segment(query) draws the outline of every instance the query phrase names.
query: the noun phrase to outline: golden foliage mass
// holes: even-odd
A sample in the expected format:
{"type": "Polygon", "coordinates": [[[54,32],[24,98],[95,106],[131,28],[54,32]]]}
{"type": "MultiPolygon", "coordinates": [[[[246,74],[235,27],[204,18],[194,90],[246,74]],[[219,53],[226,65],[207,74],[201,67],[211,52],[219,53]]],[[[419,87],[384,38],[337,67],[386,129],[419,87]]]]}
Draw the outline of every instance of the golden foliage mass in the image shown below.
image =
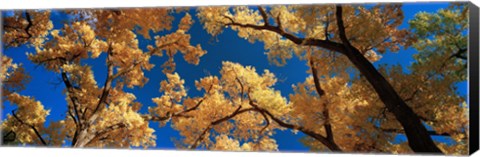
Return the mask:
{"type": "MultiPolygon", "coordinates": [[[[66,110],[64,119],[56,121],[47,121],[47,117],[53,108],[46,108],[35,97],[20,95],[20,91],[26,88],[30,77],[25,71],[22,63],[16,63],[4,54],[1,61],[2,98],[15,108],[2,123],[3,137],[15,137],[5,144],[19,144],[65,146],[70,143],[72,147],[155,147],[157,135],[149,122],[158,122],[162,128],[167,125],[178,131],[181,137],[175,141],[178,148],[242,151],[278,151],[278,146],[274,133],[288,129],[294,133],[301,132],[306,136],[300,141],[314,151],[413,153],[413,148],[407,143],[394,141],[399,136],[405,136],[405,131],[394,114],[385,105],[362,73],[352,70],[353,65],[347,56],[336,53],[326,48],[312,47],[308,42],[324,42],[343,43],[335,13],[336,7],[332,5],[278,5],[266,7],[238,6],[232,7],[199,7],[195,18],[184,8],[154,8],[107,10],[67,10],[63,13],[72,17],[61,28],[53,29],[49,11],[17,11],[13,16],[4,18],[3,44],[7,49],[27,45],[33,48],[27,54],[28,60],[59,76],[64,89],[65,101],[66,110]],[[197,17],[206,32],[214,36],[220,35],[226,28],[236,31],[238,36],[252,43],[259,42],[263,43],[267,58],[273,65],[284,66],[294,56],[307,63],[309,75],[305,80],[292,85],[293,93],[283,93],[274,86],[281,83],[269,69],[259,70],[253,66],[223,60],[218,76],[209,75],[194,81],[195,87],[186,87],[186,82],[176,70],[175,56],[180,52],[184,61],[193,65],[199,65],[202,56],[208,53],[199,44],[193,45],[189,31],[197,17]],[[141,88],[150,82],[145,73],[155,68],[152,57],[166,58],[161,67],[166,78],[160,81],[159,97],[151,98],[152,102],[137,102],[137,95],[129,91],[141,88]],[[85,63],[92,60],[103,63],[105,80],[96,79],[91,66],[85,63]],[[174,14],[181,16],[176,30],[172,30],[174,23],[174,14]],[[202,94],[192,97],[189,92],[190,88],[196,89],[202,94]],[[140,43],[144,39],[154,44],[142,47],[140,43]],[[143,104],[149,107],[147,113],[140,113],[143,104]]],[[[381,60],[384,53],[396,52],[411,45],[419,52],[414,56],[415,62],[408,67],[408,72],[401,65],[381,65],[376,69],[420,119],[427,125],[432,136],[444,136],[453,141],[451,145],[436,141],[436,145],[446,154],[466,154],[468,149],[468,108],[464,97],[457,93],[456,84],[465,80],[464,68],[465,64],[466,38],[462,33],[467,28],[465,14],[468,10],[456,5],[433,14],[420,12],[409,23],[412,28],[408,30],[398,28],[404,20],[402,6],[397,4],[379,4],[368,7],[360,5],[344,5],[342,11],[346,37],[352,46],[360,51],[359,57],[370,63],[381,60]],[[444,27],[440,23],[458,27],[444,27]]]]}

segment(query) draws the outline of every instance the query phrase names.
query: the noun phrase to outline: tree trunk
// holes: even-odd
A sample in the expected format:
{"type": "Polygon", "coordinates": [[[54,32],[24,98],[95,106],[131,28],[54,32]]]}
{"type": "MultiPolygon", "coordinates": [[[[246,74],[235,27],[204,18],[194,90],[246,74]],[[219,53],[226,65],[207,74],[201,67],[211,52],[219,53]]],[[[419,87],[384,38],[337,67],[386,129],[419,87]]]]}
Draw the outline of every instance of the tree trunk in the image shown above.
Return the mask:
{"type": "Polygon", "coordinates": [[[85,128],[85,130],[80,131],[78,138],[78,139],[74,145],[72,146],[75,147],[81,148],[85,147],[94,136],[93,134],[88,133],[88,132],[85,128]]]}
{"type": "Polygon", "coordinates": [[[413,111],[396,92],[390,84],[376,69],[355,47],[351,47],[347,49],[348,52],[344,53],[349,59],[359,70],[367,79],[369,83],[373,86],[376,92],[379,96],[382,102],[385,104],[389,111],[393,113],[404,129],[408,140],[408,143],[411,149],[416,152],[429,153],[443,153],[435,144],[428,133],[427,129],[423,125],[418,117],[413,111]]]}
{"type": "Polygon", "coordinates": [[[95,138],[96,134],[97,131],[94,129],[89,127],[95,122],[98,117],[98,115],[96,112],[91,118],[82,125],[82,128],[80,128],[77,139],[74,140],[76,141],[73,145],[73,147],[78,147],[82,148],[89,144],[91,140],[95,138]]]}

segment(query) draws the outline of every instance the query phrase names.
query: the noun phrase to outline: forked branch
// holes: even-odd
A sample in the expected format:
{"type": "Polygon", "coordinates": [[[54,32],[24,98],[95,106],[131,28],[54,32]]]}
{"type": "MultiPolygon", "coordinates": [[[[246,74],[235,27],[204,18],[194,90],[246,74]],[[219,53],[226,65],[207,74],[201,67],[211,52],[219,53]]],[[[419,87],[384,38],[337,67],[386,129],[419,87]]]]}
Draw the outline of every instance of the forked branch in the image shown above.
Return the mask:
{"type": "Polygon", "coordinates": [[[197,148],[200,141],[204,139],[207,132],[211,130],[213,127],[214,126],[226,121],[231,120],[229,119],[233,118],[238,115],[249,111],[253,111],[255,109],[251,108],[241,110],[242,106],[239,106],[236,110],[229,115],[214,121],[209,124],[196,139],[193,144],[188,148],[191,149],[195,149],[197,148]]]}

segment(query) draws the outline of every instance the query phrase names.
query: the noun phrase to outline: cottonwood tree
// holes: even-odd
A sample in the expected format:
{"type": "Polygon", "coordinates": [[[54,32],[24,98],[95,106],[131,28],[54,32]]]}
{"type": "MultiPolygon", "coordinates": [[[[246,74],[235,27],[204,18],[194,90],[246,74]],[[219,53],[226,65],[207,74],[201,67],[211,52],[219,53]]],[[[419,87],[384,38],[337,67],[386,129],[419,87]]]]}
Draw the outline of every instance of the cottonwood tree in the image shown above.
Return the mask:
{"type": "Polygon", "coordinates": [[[463,83],[467,80],[467,68],[468,37],[467,32],[469,28],[468,19],[468,6],[464,3],[454,3],[447,8],[438,10],[436,13],[419,13],[409,22],[412,31],[417,35],[413,37],[417,39],[413,47],[419,52],[418,55],[414,56],[417,62],[412,65],[413,78],[420,77],[419,84],[407,99],[420,102],[411,105],[424,103],[429,104],[430,110],[425,109],[418,111],[425,112],[426,118],[426,123],[434,128],[437,133],[447,135],[455,141],[450,145],[441,144],[440,146],[445,152],[459,154],[468,154],[469,123],[468,118],[468,105],[465,97],[456,92],[457,88],[456,84],[463,83]]]}
{"type": "MultiPolygon", "coordinates": [[[[150,109],[150,114],[146,118],[155,121],[160,121],[162,127],[168,121],[172,121],[172,127],[180,131],[183,139],[176,143],[182,148],[194,149],[200,147],[216,150],[270,151],[277,147],[272,136],[276,130],[290,129],[306,134],[305,144],[313,149],[325,151],[366,152],[411,153],[408,146],[402,143],[393,143],[397,134],[403,134],[401,128],[391,114],[386,113],[385,108],[379,100],[371,97],[372,91],[366,87],[366,80],[355,80],[353,85],[348,85],[348,73],[344,72],[335,76],[322,78],[317,77],[337,70],[331,68],[342,69],[340,65],[319,70],[315,68],[335,62],[331,61],[316,65],[310,65],[313,75],[307,78],[305,82],[294,86],[295,93],[291,94],[289,101],[281,96],[272,86],[276,83],[276,77],[266,70],[263,75],[257,74],[256,69],[250,66],[245,67],[237,63],[224,62],[220,73],[221,77],[213,76],[206,77],[196,82],[197,89],[205,92],[202,97],[188,98],[183,81],[178,74],[168,75],[168,80],[162,82],[160,91],[164,93],[161,97],[152,99],[158,105],[150,109]],[[320,105],[316,108],[312,108],[311,103],[320,105]],[[269,139],[269,143],[261,142],[265,138],[269,139]]],[[[466,113],[456,110],[459,106],[455,104],[459,101],[459,97],[445,99],[451,91],[447,91],[444,98],[432,100],[446,102],[442,108],[452,108],[455,113],[466,113]]],[[[461,116],[453,117],[440,117],[435,124],[449,124],[462,118],[461,116]]],[[[450,136],[445,133],[429,131],[431,135],[450,136]]],[[[329,58],[316,58],[324,61],[329,58]]],[[[453,150],[447,153],[458,153],[453,150]]],[[[461,125],[467,125],[464,120],[461,125]]]]}
{"type": "MultiPolygon", "coordinates": [[[[418,53],[414,54],[415,62],[407,69],[411,72],[405,72],[402,66],[396,65],[390,66],[382,65],[379,70],[386,77],[407,103],[415,112],[425,124],[432,128],[428,132],[431,136],[445,138],[447,142],[435,141],[440,149],[447,154],[463,155],[468,153],[468,109],[464,97],[457,93],[456,84],[465,81],[466,53],[467,39],[465,32],[468,28],[466,15],[469,9],[463,5],[452,5],[448,8],[440,10],[436,13],[419,13],[409,22],[414,41],[413,46],[418,53]]],[[[377,151],[399,153],[413,153],[406,143],[398,143],[394,145],[384,142],[394,139],[396,135],[405,134],[400,125],[394,120],[394,116],[384,107],[377,97],[372,97],[375,93],[367,86],[368,82],[362,77],[357,77],[352,80],[351,90],[357,98],[366,100],[368,105],[357,107],[354,121],[349,125],[362,134],[363,139],[366,143],[358,146],[363,146],[363,150],[368,152],[377,151]],[[370,135],[381,135],[381,136],[369,139],[370,135]]],[[[313,150],[324,150],[326,147],[311,138],[304,138],[302,141],[313,150]]]]}
{"type": "MultiPolygon", "coordinates": [[[[65,88],[64,92],[68,110],[65,119],[57,121],[52,121],[49,127],[45,127],[45,118],[50,110],[45,109],[41,103],[28,96],[22,96],[5,88],[11,88],[8,82],[4,85],[4,94],[8,94],[6,100],[18,108],[10,113],[2,124],[2,131],[11,132],[4,135],[10,137],[15,134],[13,141],[30,145],[86,147],[139,147],[156,146],[154,131],[145,120],[138,111],[141,106],[140,102],[135,101],[135,95],[124,91],[126,88],[141,87],[149,80],[144,75],[144,71],[152,69],[155,65],[148,61],[154,56],[168,56],[168,61],[162,65],[165,73],[172,73],[175,67],[174,56],[178,53],[182,53],[186,62],[193,64],[199,64],[199,58],[206,53],[199,45],[193,47],[190,43],[190,35],[186,33],[193,21],[187,12],[179,22],[177,30],[164,36],[155,36],[155,45],[147,47],[148,51],[143,51],[138,42],[137,33],[150,40],[150,31],[155,33],[171,29],[174,10],[170,8],[154,9],[95,10],[86,10],[64,11],[74,18],[70,21],[66,22],[62,28],[52,30],[52,23],[49,19],[49,12],[35,11],[18,12],[13,16],[5,19],[3,39],[7,46],[15,47],[25,43],[34,47],[35,51],[27,54],[30,61],[60,75],[65,88]],[[81,62],[88,59],[98,59],[100,55],[105,55],[106,79],[101,81],[102,85],[98,85],[91,67],[81,62]]],[[[22,72],[10,59],[3,57],[2,61],[6,66],[2,66],[2,77],[2,81],[11,80],[17,81],[19,76],[16,71],[22,72]]],[[[21,84],[15,87],[24,87],[21,84]]]]}
{"type": "MultiPolygon", "coordinates": [[[[238,32],[238,36],[252,42],[258,41],[263,43],[268,57],[272,62],[278,65],[285,65],[289,59],[295,55],[302,59],[309,58],[304,47],[313,47],[317,49],[314,55],[329,55],[334,59],[334,63],[346,64],[356,68],[368,84],[358,85],[371,91],[368,96],[381,101],[386,115],[390,114],[397,121],[399,126],[408,139],[408,146],[415,152],[443,153],[434,142],[424,124],[425,122],[413,106],[426,106],[425,102],[408,102],[399,89],[395,89],[395,81],[390,80],[385,73],[373,66],[372,60],[378,59],[380,53],[384,53],[388,50],[392,52],[398,51],[402,47],[408,47],[414,41],[409,38],[408,30],[398,28],[404,18],[400,5],[382,5],[373,6],[347,5],[336,5],[310,6],[294,5],[289,6],[253,7],[242,6],[234,7],[200,7],[197,15],[203,24],[206,31],[215,36],[221,33],[226,27],[238,32]]],[[[310,103],[309,108],[325,108],[326,105],[310,103]]],[[[323,128],[329,135],[330,125],[319,125],[317,130],[323,128]]],[[[329,61],[325,59],[314,61],[313,65],[329,61]]],[[[329,91],[317,90],[320,97],[329,91]]],[[[317,69],[328,68],[329,64],[324,64],[317,69]]],[[[357,129],[361,131],[369,131],[369,129],[357,129]]],[[[316,120],[321,124],[325,120],[316,120]]],[[[426,30],[437,28],[432,26],[426,30]]],[[[375,133],[371,132],[376,136],[382,136],[375,133]]],[[[320,77],[329,77],[325,74],[320,77]]],[[[417,37],[421,39],[426,35],[417,37]]],[[[371,127],[379,127],[371,124],[371,127]]]]}
{"type": "MultiPolygon", "coordinates": [[[[1,74],[0,76],[2,88],[2,100],[8,101],[12,104],[17,104],[18,109],[13,111],[10,117],[2,122],[2,143],[7,144],[27,144],[31,143],[46,144],[46,142],[41,135],[42,134],[40,130],[44,129],[43,125],[46,117],[50,112],[44,108],[41,102],[37,101],[32,97],[19,94],[19,92],[25,89],[25,85],[29,82],[30,76],[26,74],[24,69],[21,63],[15,63],[12,58],[2,55],[1,74]],[[6,126],[12,123],[11,127],[6,126]]],[[[28,46],[39,46],[43,42],[49,31],[53,27],[52,23],[49,19],[50,13],[49,11],[23,11],[25,12],[16,11],[13,16],[4,18],[3,21],[3,28],[4,32],[2,38],[2,44],[5,49],[13,47],[17,47],[23,45],[28,44],[28,46]]],[[[5,107],[3,103],[2,103],[2,111],[5,107]]]]}
{"type": "MultiPolygon", "coordinates": [[[[281,96],[280,92],[272,87],[278,81],[272,72],[264,70],[263,74],[258,74],[253,66],[245,66],[227,61],[223,62],[220,77],[214,76],[207,76],[195,82],[196,88],[204,91],[203,96],[191,98],[187,96],[183,81],[177,73],[167,75],[168,80],[161,83],[162,96],[152,99],[158,106],[149,109],[150,115],[145,117],[151,120],[164,122],[171,121],[173,128],[179,130],[184,139],[177,142],[180,148],[195,149],[200,146],[207,149],[220,150],[268,151],[277,150],[276,140],[272,138],[276,130],[292,129],[303,133],[314,139],[320,141],[331,150],[339,151],[343,150],[334,140],[330,130],[325,137],[324,132],[317,130],[318,125],[331,127],[330,123],[318,123],[317,118],[307,116],[319,116],[318,112],[323,113],[328,110],[315,108],[309,112],[305,110],[305,101],[325,104],[323,98],[336,97],[328,101],[333,107],[337,104],[354,104],[358,99],[342,99],[348,96],[338,97],[338,94],[347,94],[349,89],[345,87],[346,80],[340,77],[328,79],[332,82],[322,83],[324,90],[330,92],[322,94],[322,99],[315,97],[304,98],[306,91],[303,84],[297,88],[299,93],[291,96],[291,100],[289,103],[286,98],[281,96]]],[[[307,93],[317,90],[313,86],[321,88],[317,77],[308,77],[308,81],[312,86],[307,93]]],[[[330,119],[335,119],[339,114],[334,114],[330,119]]],[[[351,130],[350,134],[354,134],[355,130],[351,130]]],[[[349,105],[342,105],[343,109],[349,105]]],[[[346,122],[339,119],[338,122],[346,122]]]]}
{"type": "MultiPolygon", "coordinates": [[[[22,126],[25,127],[31,127],[23,130],[29,130],[32,128],[31,132],[25,131],[15,132],[16,128],[13,128],[9,130],[4,130],[2,126],[2,143],[14,143],[17,138],[21,141],[32,141],[35,133],[35,125],[39,123],[43,124],[45,121],[45,117],[48,113],[39,102],[37,102],[32,98],[18,94],[21,90],[25,89],[25,84],[28,83],[30,76],[26,75],[23,68],[21,64],[14,63],[12,59],[6,56],[2,56],[1,76],[2,84],[2,100],[6,100],[14,103],[23,102],[19,103],[19,107],[24,108],[31,108],[34,114],[30,115],[29,122],[35,122],[35,124],[30,123],[30,126],[22,126]]],[[[2,102],[2,109],[6,108],[2,102]]]]}
{"type": "Polygon", "coordinates": [[[183,81],[177,73],[167,75],[168,81],[162,81],[160,91],[164,93],[161,97],[153,98],[153,101],[158,105],[149,109],[151,119],[166,122],[165,120],[171,121],[172,127],[180,132],[184,139],[176,143],[181,148],[195,149],[199,147],[216,150],[223,150],[270,151],[277,150],[277,145],[275,141],[271,136],[272,134],[271,130],[279,126],[272,124],[270,119],[280,116],[287,112],[286,99],[281,96],[279,91],[274,90],[271,86],[276,82],[275,76],[266,69],[262,75],[257,74],[255,68],[250,66],[245,67],[237,63],[228,62],[224,62],[220,73],[222,77],[212,76],[207,76],[195,82],[196,88],[205,92],[202,97],[187,97],[183,81]],[[158,117],[163,117],[163,119],[158,119],[158,117]]]}
{"type": "Polygon", "coordinates": [[[206,53],[200,46],[191,46],[187,32],[193,21],[188,13],[180,21],[178,30],[161,37],[155,37],[155,45],[147,47],[148,51],[144,52],[138,45],[138,34],[150,40],[150,31],[157,32],[171,29],[173,19],[171,9],[142,9],[65,11],[73,17],[63,28],[53,30],[48,11],[36,11],[18,12],[5,23],[4,42],[8,48],[26,45],[35,47],[35,52],[28,54],[30,60],[61,76],[65,89],[68,110],[64,120],[54,121],[45,128],[45,117],[51,112],[32,97],[17,94],[29,81],[20,64],[16,64],[8,57],[2,55],[2,98],[17,107],[2,124],[3,143],[18,144],[85,147],[120,147],[155,146],[153,129],[149,127],[149,121],[160,122],[161,127],[169,122],[174,129],[178,130],[183,138],[176,142],[177,147],[190,149],[203,148],[217,150],[275,151],[279,149],[273,136],[277,130],[289,129],[308,135],[302,141],[312,149],[324,151],[401,153],[442,151],[449,154],[455,153],[466,154],[468,138],[465,101],[456,92],[454,84],[464,80],[466,36],[462,33],[466,30],[466,8],[458,4],[436,14],[421,13],[410,22],[414,35],[397,28],[401,23],[403,16],[399,5],[353,6],[313,6],[233,7],[200,7],[198,16],[209,33],[217,35],[227,26],[238,32],[240,36],[252,42],[259,41],[264,43],[268,58],[274,64],[285,65],[294,55],[307,61],[310,75],[302,82],[293,86],[294,92],[287,97],[282,97],[279,91],[272,87],[278,82],[274,75],[266,69],[261,75],[253,67],[225,61],[220,72],[220,76],[208,76],[195,82],[197,89],[203,91],[203,96],[189,97],[184,82],[175,71],[174,55],[180,51],[188,63],[199,64],[199,58],[206,53]],[[135,95],[124,91],[125,88],[143,87],[148,80],[142,72],[153,68],[153,64],[149,63],[151,56],[169,57],[162,66],[168,79],[160,82],[160,96],[151,100],[157,105],[150,107],[148,115],[139,113],[141,103],[135,101],[135,95]],[[386,50],[395,51],[412,44],[419,52],[409,74],[403,71],[402,66],[381,66],[376,70],[371,63],[378,61],[386,50]],[[98,86],[90,66],[83,64],[82,60],[99,59],[103,55],[106,59],[106,80],[101,80],[103,87],[98,86]],[[438,149],[429,136],[446,136],[455,141],[452,146],[437,142],[438,149]],[[394,143],[396,135],[407,136],[409,143],[394,143]],[[411,128],[422,137],[412,141],[411,128]],[[410,120],[414,122],[412,126],[404,124],[410,120]],[[353,67],[359,69],[358,73],[351,72],[353,67]],[[421,123],[434,129],[428,131],[421,123]]]}

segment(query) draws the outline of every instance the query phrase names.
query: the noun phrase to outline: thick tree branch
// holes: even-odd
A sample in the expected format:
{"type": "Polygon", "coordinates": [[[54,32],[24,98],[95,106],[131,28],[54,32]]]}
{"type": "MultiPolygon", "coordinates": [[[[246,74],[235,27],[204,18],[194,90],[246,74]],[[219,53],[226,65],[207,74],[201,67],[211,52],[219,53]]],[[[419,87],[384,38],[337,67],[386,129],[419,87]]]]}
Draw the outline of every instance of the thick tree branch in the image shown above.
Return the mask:
{"type": "Polygon", "coordinates": [[[230,23],[226,23],[227,26],[236,26],[245,28],[249,28],[257,30],[267,30],[276,33],[298,45],[310,46],[314,46],[337,52],[346,55],[355,67],[366,77],[368,81],[373,87],[380,98],[387,108],[394,114],[396,118],[401,124],[405,130],[409,145],[413,151],[418,152],[442,153],[440,149],[435,144],[429,135],[425,127],[421,122],[419,118],[413,111],[402,99],[387,80],[381,75],[368,59],[366,59],[360,51],[351,45],[346,37],[344,23],[343,23],[341,6],[337,6],[337,10],[336,13],[340,39],[342,40],[342,44],[335,42],[310,38],[306,39],[288,33],[277,27],[271,26],[263,26],[251,24],[244,24],[235,22],[232,18],[227,17],[230,21],[230,23]]]}
{"type": "Polygon", "coordinates": [[[26,35],[27,33],[27,38],[31,38],[32,36],[32,35],[29,31],[30,29],[33,25],[32,19],[31,18],[30,13],[27,12],[29,11],[25,11],[25,13],[26,19],[28,23],[25,29],[26,35]]]}
{"type": "Polygon", "coordinates": [[[159,122],[168,120],[172,117],[169,115],[161,117],[159,116],[154,116],[146,114],[147,115],[142,115],[142,118],[146,121],[157,121],[159,122]]]}
{"type": "Polygon", "coordinates": [[[258,10],[259,10],[262,17],[264,21],[264,26],[266,26],[270,25],[268,20],[268,16],[264,9],[262,8],[264,7],[258,6],[258,10]]]}
{"type": "Polygon", "coordinates": [[[284,31],[282,25],[280,18],[281,14],[282,13],[279,13],[276,18],[277,26],[276,28],[281,31],[284,31]]]}
{"type": "Polygon", "coordinates": [[[331,143],[335,143],[334,140],[334,138],[331,124],[330,123],[329,111],[326,104],[325,103],[325,108],[323,112],[323,113],[325,117],[325,121],[324,126],[326,133],[326,137],[331,143]]]}
{"type": "Polygon", "coordinates": [[[344,45],[344,53],[348,58],[367,79],[367,80],[374,88],[376,92],[389,111],[391,111],[404,129],[411,149],[416,152],[443,153],[435,144],[429,135],[427,130],[420,120],[418,116],[405,102],[398,94],[391,85],[364,56],[361,52],[350,44],[345,33],[345,29],[342,17],[342,6],[337,5],[336,15],[337,17],[337,23],[339,31],[339,35],[344,45]]]}
{"type": "MultiPolygon", "coordinates": [[[[331,143],[335,143],[334,141],[332,127],[329,121],[330,117],[329,116],[329,111],[327,105],[328,104],[324,104],[324,109],[323,114],[325,118],[324,128],[325,128],[326,133],[326,137],[331,143]]],[[[310,58],[309,61],[314,81],[316,91],[320,98],[321,98],[325,95],[325,91],[321,88],[319,76],[318,77],[317,70],[313,62],[313,58],[310,58]]]]}
{"type": "MultiPolygon", "coordinates": [[[[78,130],[79,132],[77,138],[74,143],[72,143],[73,147],[83,147],[87,145],[94,137],[94,136],[89,134],[89,128],[97,119],[99,115],[98,112],[101,109],[107,98],[111,89],[113,70],[113,66],[111,62],[110,63],[110,58],[112,54],[112,45],[109,45],[107,52],[108,53],[106,61],[107,63],[107,75],[101,95],[99,100],[95,108],[87,119],[84,115],[85,120],[85,121],[81,126],[83,127],[78,130]]],[[[87,110],[82,114],[84,114],[85,115],[87,110]]]]}
{"type": "MultiPolygon", "coordinates": [[[[306,129],[301,126],[297,126],[292,124],[289,124],[284,122],[278,118],[277,118],[267,110],[260,108],[252,99],[249,92],[248,94],[247,92],[247,97],[250,105],[254,108],[254,112],[255,110],[263,115],[267,122],[266,126],[263,128],[261,132],[269,126],[270,122],[268,117],[270,117],[270,118],[281,126],[287,128],[291,129],[298,130],[316,139],[322,143],[330,149],[330,150],[335,151],[342,151],[333,141],[333,139],[331,140],[326,137],[323,136],[312,131],[306,129]]],[[[238,82],[243,88],[243,85],[241,81],[237,80],[238,82]]],[[[331,135],[330,133],[330,137],[334,137],[331,135]]]]}
{"type": "Polygon", "coordinates": [[[70,93],[68,97],[72,103],[74,112],[76,116],[73,115],[70,110],[68,111],[70,116],[71,116],[76,125],[74,126],[76,126],[73,138],[72,139],[72,146],[77,142],[78,138],[78,133],[81,128],[83,128],[82,122],[82,118],[80,116],[78,111],[79,109],[79,102],[77,98],[73,95],[74,91],[74,88],[66,73],[67,72],[62,71],[61,75],[62,77],[62,79],[67,89],[68,93],[70,93]]]}
{"type": "MultiPolygon", "coordinates": [[[[70,93],[68,97],[72,103],[75,116],[73,114],[70,110],[70,108],[68,111],[69,115],[73,120],[75,124],[76,128],[73,139],[72,140],[72,147],[77,140],[78,131],[82,128],[82,124],[81,117],[78,110],[79,110],[79,104],[80,106],[78,99],[73,94],[75,89],[79,88],[74,86],[73,86],[72,82],[69,79],[66,72],[62,71],[61,73],[62,79],[67,89],[68,93],[70,93]]],[[[74,55],[68,59],[64,57],[58,57],[50,58],[40,61],[40,64],[47,64],[48,62],[55,61],[59,61],[63,64],[66,64],[79,57],[80,57],[80,53],[79,53],[75,55],[74,55]]]]}
{"type": "Polygon", "coordinates": [[[347,48],[348,49],[350,49],[351,45],[348,39],[346,34],[345,29],[343,18],[342,7],[339,5],[337,5],[336,8],[336,16],[338,28],[339,34],[339,36],[342,42],[347,48]]]}
{"type": "Polygon", "coordinates": [[[314,81],[315,88],[317,93],[320,96],[318,97],[322,97],[325,93],[325,91],[321,88],[320,81],[318,77],[317,68],[316,70],[312,57],[311,59],[310,57],[309,62],[311,69],[314,81]]]}
{"type": "Polygon", "coordinates": [[[320,134],[316,133],[301,126],[293,125],[294,124],[289,124],[276,117],[271,113],[267,110],[261,108],[252,101],[251,100],[249,104],[255,108],[258,112],[264,113],[267,115],[274,121],[279,125],[283,127],[295,130],[299,130],[300,131],[319,141],[326,146],[332,151],[342,152],[340,151],[342,151],[339,146],[334,143],[330,141],[325,137],[320,134]]]}
{"type": "MultiPolygon", "coordinates": [[[[262,134],[265,129],[267,129],[270,124],[270,120],[269,119],[264,112],[260,112],[260,113],[264,118],[264,119],[266,122],[265,126],[260,130],[260,134],[262,134]]],[[[239,78],[238,75],[235,73],[237,76],[236,78],[235,78],[237,82],[241,87],[241,101],[243,102],[244,97],[245,93],[244,95],[244,89],[245,87],[242,82],[239,78]]],[[[248,99],[251,100],[250,95],[251,94],[247,93],[248,99]]]]}
{"type": "Polygon", "coordinates": [[[135,68],[140,65],[141,62],[139,60],[138,62],[134,62],[131,66],[123,70],[122,70],[111,76],[111,80],[113,80],[117,78],[126,74],[135,68]]]}
{"type": "Polygon", "coordinates": [[[147,115],[142,115],[141,117],[146,121],[154,121],[158,122],[170,120],[171,118],[178,117],[188,118],[192,118],[192,116],[182,114],[178,113],[179,114],[173,114],[167,113],[167,115],[165,116],[154,116],[146,114],[147,115]]]}
{"type": "Polygon", "coordinates": [[[252,100],[249,93],[246,95],[248,95],[249,103],[256,111],[267,115],[274,121],[281,126],[287,128],[301,131],[302,132],[319,141],[326,146],[332,151],[337,151],[341,152],[342,151],[338,145],[332,141],[331,142],[328,138],[316,133],[301,126],[298,126],[284,122],[280,119],[276,117],[271,113],[267,110],[260,107],[252,100]]]}
{"type": "Polygon", "coordinates": [[[78,122],[77,121],[74,115],[72,114],[71,109],[68,109],[68,113],[70,117],[71,117],[75,124],[75,128],[76,126],[75,130],[74,135],[72,139],[72,143],[71,145],[73,146],[77,139],[78,134],[78,130],[80,127],[79,128],[80,123],[78,122]]]}
{"type": "Polygon", "coordinates": [[[70,106],[68,110],[69,111],[67,111],[69,115],[72,119],[74,122],[77,127],[78,125],[78,123],[75,117],[71,111],[72,110],[70,106]]]}
{"type": "Polygon", "coordinates": [[[257,30],[266,30],[274,32],[299,45],[312,46],[318,46],[329,50],[334,51],[341,53],[345,52],[344,51],[343,48],[340,43],[332,42],[334,41],[316,39],[312,38],[302,38],[286,32],[279,27],[272,26],[268,25],[262,26],[250,24],[243,24],[235,22],[233,19],[227,16],[223,16],[231,21],[231,22],[224,25],[243,27],[246,28],[251,28],[257,30]]]}
{"type": "Polygon", "coordinates": [[[464,54],[468,51],[467,50],[466,48],[459,48],[459,50],[455,53],[450,56],[447,60],[448,60],[455,57],[463,60],[467,60],[467,57],[462,54],[464,54]]]}
{"type": "Polygon", "coordinates": [[[107,53],[108,53],[106,61],[107,63],[107,76],[104,85],[102,93],[98,102],[95,108],[92,112],[92,115],[96,114],[99,109],[100,109],[102,105],[106,100],[108,96],[111,89],[111,85],[113,80],[112,78],[113,74],[113,65],[110,60],[110,59],[112,56],[112,47],[110,44],[107,53]]]}
{"type": "Polygon", "coordinates": [[[459,50],[450,57],[455,57],[465,60],[467,60],[467,57],[462,54],[465,54],[466,53],[468,49],[466,48],[462,48],[457,42],[455,45],[458,49],[459,50]]]}
{"type": "MultiPolygon", "coordinates": [[[[141,61],[135,62],[129,67],[124,69],[125,70],[120,71],[115,74],[113,74],[113,69],[114,67],[112,63],[110,63],[110,58],[113,56],[112,51],[113,49],[111,45],[109,45],[109,49],[107,51],[108,54],[107,59],[107,76],[105,82],[103,91],[99,101],[95,109],[94,109],[92,114],[96,113],[99,108],[100,108],[102,103],[104,103],[104,102],[108,96],[109,92],[110,91],[112,82],[117,78],[129,72],[138,66],[142,63],[141,61]]],[[[146,54],[147,55],[151,56],[152,55],[156,52],[156,50],[172,45],[178,42],[178,40],[175,40],[175,41],[167,43],[163,45],[159,46],[154,50],[146,54]]]]}
{"type": "Polygon", "coordinates": [[[82,123],[80,115],[78,111],[79,109],[79,104],[78,100],[75,96],[71,95],[74,93],[74,88],[66,73],[67,72],[62,71],[61,75],[62,77],[62,79],[66,87],[68,92],[70,93],[69,96],[68,96],[73,105],[73,109],[75,114],[75,117],[73,117],[75,122],[79,122],[77,123],[80,128],[82,127],[82,123]]]}

